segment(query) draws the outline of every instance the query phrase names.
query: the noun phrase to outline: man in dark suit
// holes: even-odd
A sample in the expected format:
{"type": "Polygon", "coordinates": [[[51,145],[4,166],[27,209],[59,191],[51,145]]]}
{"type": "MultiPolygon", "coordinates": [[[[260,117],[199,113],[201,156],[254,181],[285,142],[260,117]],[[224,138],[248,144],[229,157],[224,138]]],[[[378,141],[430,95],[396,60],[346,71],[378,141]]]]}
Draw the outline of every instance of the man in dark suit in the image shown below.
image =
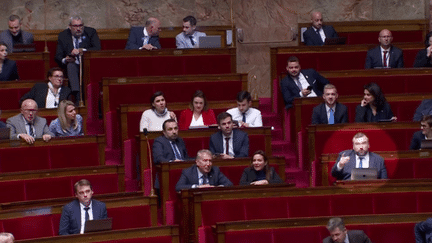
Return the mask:
{"type": "Polygon", "coordinates": [[[188,160],[189,158],[183,139],[178,136],[178,130],[179,130],[177,122],[173,119],[169,119],[163,122],[163,136],[158,137],[154,140],[153,147],[153,158],[155,164],[159,164],[161,162],[181,161],[188,160]]]}
{"type": "Polygon", "coordinates": [[[70,23],[67,29],[59,33],[55,60],[59,66],[66,70],[73,96],[75,96],[77,103],[80,99],[79,65],[82,53],[89,50],[101,50],[101,44],[97,33],[94,28],[84,26],[82,18],[78,16],[70,17],[70,23]]]}
{"type": "Polygon", "coordinates": [[[323,25],[323,20],[321,12],[317,11],[315,11],[311,13],[311,20],[312,26],[308,28],[307,29],[303,34],[303,39],[305,44],[309,46],[320,46],[324,45],[326,37],[327,38],[334,38],[338,37],[337,33],[331,25],[323,25]]]}
{"type": "Polygon", "coordinates": [[[432,139],[432,116],[430,115],[425,115],[427,116],[423,116],[423,117],[420,123],[421,123],[421,131],[418,131],[414,133],[411,141],[410,150],[419,150],[421,147],[421,141],[424,140],[428,139],[432,139]]]}
{"type": "Polygon", "coordinates": [[[141,50],[145,49],[146,50],[161,49],[161,46],[159,42],[159,35],[161,23],[157,18],[150,17],[146,22],[144,27],[132,27],[130,31],[129,35],[125,49],[134,50],[141,50]]]}
{"type": "Polygon", "coordinates": [[[292,56],[288,60],[286,68],[288,72],[288,75],[280,81],[281,92],[283,96],[285,104],[285,108],[288,109],[292,107],[293,105],[294,98],[299,97],[313,97],[322,96],[324,86],[330,82],[313,69],[301,70],[298,57],[292,56]]]}
{"type": "Polygon", "coordinates": [[[236,157],[248,157],[249,153],[249,141],[247,133],[244,132],[238,129],[233,129],[234,124],[232,118],[231,114],[225,112],[221,112],[217,117],[217,119],[220,131],[214,134],[210,137],[210,141],[209,148],[212,153],[220,155],[220,157],[224,159],[228,159],[236,157]]]}
{"type": "Polygon", "coordinates": [[[369,140],[367,136],[363,133],[359,132],[353,138],[353,150],[347,150],[340,152],[335,164],[331,171],[332,176],[339,180],[351,180],[351,173],[352,169],[357,168],[377,168],[378,172],[378,179],[387,179],[387,171],[385,166],[384,159],[379,155],[369,151],[369,140]]]}
{"type": "Polygon", "coordinates": [[[233,186],[232,182],[221,172],[217,166],[212,166],[212,160],[213,156],[211,151],[204,149],[197,152],[196,164],[188,168],[183,170],[180,178],[176,185],[176,191],[181,191],[182,189],[199,188],[211,187],[220,186],[233,186]]]}
{"type": "Polygon", "coordinates": [[[80,234],[84,234],[85,222],[89,220],[96,220],[103,219],[107,218],[107,212],[106,208],[105,203],[92,199],[93,192],[91,183],[87,179],[82,179],[74,184],[74,189],[75,195],[77,199],[68,204],[63,207],[61,218],[60,217],[59,235],[80,234]]]}
{"type": "Polygon", "coordinates": [[[413,121],[421,121],[422,117],[426,115],[432,115],[432,99],[426,99],[422,101],[418,108],[417,108],[413,118],[413,121]]]}
{"type": "Polygon", "coordinates": [[[11,117],[7,119],[7,125],[10,129],[10,139],[13,140],[23,139],[30,144],[34,143],[35,138],[42,138],[47,143],[54,135],[50,132],[45,118],[37,116],[38,107],[35,101],[31,99],[27,99],[22,102],[21,107],[21,114],[11,117]]]}
{"type": "Polygon", "coordinates": [[[371,241],[365,233],[361,230],[347,230],[342,219],[340,218],[331,218],[326,226],[330,234],[330,236],[326,237],[323,241],[323,243],[342,243],[347,242],[346,239],[348,236],[349,243],[371,243],[371,241]]]}
{"type": "Polygon", "coordinates": [[[13,48],[15,44],[31,44],[34,42],[34,38],[32,34],[28,32],[21,30],[22,25],[22,21],[19,16],[15,15],[11,15],[9,18],[8,22],[9,30],[4,30],[4,31],[0,33],[0,41],[5,43],[7,45],[7,49],[8,53],[12,53],[13,52],[13,48]]]}
{"type": "Polygon", "coordinates": [[[393,39],[392,34],[389,30],[383,29],[379,34],[379,38],[378,38],[380,45],[368,51],[365,64],[365,69],[378,68],[403,68],[404,66],[403,54],[402,50],[396,47],[391,45],[393,39]]]}
{"type": "Polygon", "coordinates": [[[429,218],[425,221],[423,221],[416,224],[414,230],[416,243],[425,243],[432,242],[432,218],[429,218]]]}
{"type": "Polygon", "coordinates": [[[348,114],[346,106],[337,102],[338,94],[335,86],[331,84],[324,85],[324,92],[323,96],[324,102],[317,106],[313,108],[312,120],[312,124],[327,124],[348,123],[348,114]]]}

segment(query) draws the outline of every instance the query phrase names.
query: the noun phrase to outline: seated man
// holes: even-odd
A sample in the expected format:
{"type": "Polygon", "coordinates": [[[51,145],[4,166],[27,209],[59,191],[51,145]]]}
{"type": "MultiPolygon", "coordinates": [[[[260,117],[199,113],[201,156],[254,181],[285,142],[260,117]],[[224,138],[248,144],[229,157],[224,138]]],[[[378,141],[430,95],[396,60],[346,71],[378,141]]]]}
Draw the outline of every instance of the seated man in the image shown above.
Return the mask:
{"type": "Polygon", "coordinates": [[[15,15],[11,15],[8,22],[9,30],[6,30],[0,33],[0,42],[4,42],[7,46],[7,50],[9,54],[13,52],[13,47],[17,44],[31,44],[35,41],[34,40],[32,33],[31,33],[21,30],[22,24],[22,22],[19,16],[15,15]]]}
{"type": "Polygon", "coordinates": [[[415,242],[418,243],[427,243],[432,242],[432,218],[429,218],[425,221],[423,221],[416,224],[414,228],[415,238],[415,242]]]}
{"type": "Polygon", "coordinates": [[[198,151],[196,159],[196,164],[188,168],[183,170],[180,178],[176,185],[176,191],[180,191],[184,189],[196,188],[200,188],[220,186],[233,186],[232,182],[221,172],[217,166],[212,166],[212,160],[213,156],[210,150],[203,149],[203,150],[198,151]]]}
{"type": "Polygon", "coordinates": [[[70,17],[69,27],[65,30],[59,33],[58,38],[58,42],[56,51],[55,60],[60,67],[66,71],[72,93],[72,94],[76,99],[76,105],[80,100],[80,85],[79,72],[80,56],[84,51],[91,50],[101,50],[101,44],[96,30],[93,28],[85,26],[81,17],[77,16],[70,17]]]}
{"type": "Polygon", "coordinates": [[[311,20],[312,26],[307,29],[303,34],[304,43],[309,46],[320,46],[324,45],[326,37],[327,38],[336,38],[338,37],[337,33],[331,25],[323,25],[323,20],[321,12],[317,11],[315,11],[311,13],[311,20]]]}
{"type": "Polygon", "coordinates": [[[196,28],[197,21],[195,17],[191,16],[188,16],[183,19],[183,32],[177,35],[176,38],[176,45],[178,49],[193,48],[199,48],[199,37],[204,36],[206,36],[206,34],[195,30],[196,28]]]}
{"type": "Polygon", "coordinates": [[[317,106],[313,108],[312,120],[312,124],[327,124],[348,123],[348,114],[346,106],[337,102],[338,94],[335,86],[331,84],[324,85],[324,92],[323,96],[324,102],[317,106]]]}
{"type": "Polygon", "coordinates": [[[212,153],[219,156],[224,159],[228,159],[236,157],[248,157],[249,153],[249,139],[247,133],[244,132],[238,129],[233,129],[234,124],[232,120],[232,116],[226,112],[221,112],[217,117],[217,119],[220,131],[212,135],[211,134],[209,148],[212,153]]]}
{"type": "Polygon", "coordinates": [[[262,116],[260,110],[252,107],[252,97],[248,91],[240,91],[237,95],[237,107],[227,110],[227,114],[228,113],[232,115],[233,120],[238,121],[239,127],[263,127],[262,120],[262,116]]]}
{"type": "Polygon", "coordinates": [[[131,28],[125,49],[134,50],[141,50],[145,49],[146,50],[161,49],[161,46],[159,42],[159,35],[161,23],[158,19],[151,17],[146,22],[144,27],[133,27],[131,28]]]}
{"type": "Polygon", "coordinates": [[[286,70],[288,71],[288,75],[280,81],[280,86],[281,90],[284,100],[286,106],[284,107],[287,109],[291,108],[293,105],[294,98],[299,97],[313,97],[322,96],[324,86],[330,82],[313,69],[301,70],[298,57],[292,56],[288,59],[286,70]]]}
{"type": "Polygon", "coordinates": [[[169,119],[163,122],[163,136],[158,137],[154,140],[153,147],[153,159],[155,164],[159,164],[161,162],[184,161],[189,159],[184,141],[178,135],[178,131],[179,129],[177,123],[174,119],[169,119]]]}
{"type": "Polygon", "coordinates": [[[106,208],[105,203],[92,199],[93,192],[91,183],[87,179],[82,179],[74,184],[74,189],[75,195],[77,199],[68,204],[63,207],[63,209],[60,220],[59,235],[80,234],[84,234],[85,222],[89,220],[96,220],[103,219],[107,218],[107,212],[106,208]]]}
{"type": "Polygon", "coordinates": [[[11,117],[7,119],[7,125],[10,129],[10,139],[13,140],[24,139],[28,144],[33,144],[36,138],[42,138],[47,143],[54,135],[50,132],[45,118],[37,116],[38,107],[35,101],[31,99],[27,99],[22,102],[21,107],[21,114],[11,117]]]}
{"type": "Polygon", "coordinates": [[[422,101],[418,108],[417,108],[413,118],[413,121],[421,121],[422,118],[426,115],[432,115],[432,99],[426,99],[422,101]]]}
{"type": "Polygon", "coordinates": [[[371,243],[371,242],[367,235],[361,230],[347,230],[342,219],[340,218],[331,218],[326,226],[330,234],[330,236],[326,237],[323,241],[323,243],[343,243],[347,242],[352,243],[371,243]]]}
{"type": "Polygon", "coordinates": [[[421,131],[418,131],[414,133],[411,141],[410,150],[419,150],[421,147],[421,141],[424,140],[428,139],[432,139],[432,117],[431,115],[427,115],[422,118],[421,123],[421,131]]]}
{"type": "Polygon", "coordinates": [[[363,133],[359,132],[353,138],[353,150],[347,150],[340,152],[335,164],[331,171],[332,176],[339,180],[351,180],[351,172],[353,168],[377,168],[378,172],[378,179],[387,179],[387,171],[385,166],[384,159],[379,155],[369,151],[369,140],[367,136],[363,133]]]}
{"type": "Polygon", "coordinates": [[[368,51],[365,64],[365,69],[378,68],[403,68],[404,66],[403,54],[402,50],[396,47],[391,45],[393,39],[392,34],[389,30],[383,29],[379,34],[379,38],[378,38],[380,45],[368,51]]]}

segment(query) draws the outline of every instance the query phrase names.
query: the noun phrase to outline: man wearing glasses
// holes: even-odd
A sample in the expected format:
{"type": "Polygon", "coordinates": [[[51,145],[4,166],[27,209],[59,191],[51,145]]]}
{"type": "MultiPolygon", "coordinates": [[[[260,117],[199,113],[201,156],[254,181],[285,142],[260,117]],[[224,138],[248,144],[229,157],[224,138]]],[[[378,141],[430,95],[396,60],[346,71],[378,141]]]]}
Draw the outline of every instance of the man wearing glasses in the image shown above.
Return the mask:
{"type": "Polygon", "coordinates": [[[98,35],[95,29],[90,27],[85,26],[80,16],[75,16],[70,18],[70,23],[68,28],[60,33],[59,32],[58,41],[55,59],[59,66],[66,70],[73,96],[75,96],[77,103],[80,97],[79,72],[80,56],[84,51],[93,50],[101,50],[101,44],[98,35]]]}
{"type": "Polygon", "coordinates": [[[379,34],[379,38],[378,38],[380,45],[368,51],[365,64],[365,69],[378,68],[403,68],[404,66],[403,58],[403,54],[402,50],[396,47],[391,44],[393,39],[391,31],[387,29],[383,29],[379,34]]]}
{"type": "Polygon", "coordinates": [[[22,102],[21,109],[21,114],[11,117],[6,121],[7,125],[10,129],[10,140],[17,140],[22,139],[29,144],[33,144],[36,138],[42,138],[47,143],[54,135],[50,132],[45,118],[40,117],[36,115],[38,110],[37,103],[31,99],[27,99],[22,102]]]}

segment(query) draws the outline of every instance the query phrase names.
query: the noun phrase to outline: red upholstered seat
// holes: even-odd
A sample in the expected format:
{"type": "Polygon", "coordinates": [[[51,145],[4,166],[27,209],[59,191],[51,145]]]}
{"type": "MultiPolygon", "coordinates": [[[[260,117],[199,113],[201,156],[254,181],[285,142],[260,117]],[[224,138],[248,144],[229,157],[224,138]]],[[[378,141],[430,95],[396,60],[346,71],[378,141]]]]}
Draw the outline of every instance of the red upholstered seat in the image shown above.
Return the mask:
{"type": "Polygon", "coordinates": [[[100,165],[99,158],[99,152],[97,143],[89,143],[85,144],[80,144],[66,145],[50,147],[51,168],[63,168],[74,167],[95,166],[100,165]],[[68,156],[72,154],[74,156],[68,156]]]}
{"type": "Polygon", "coordinates": [[[374,213],[378,214],[395,213],[415,213],[417,210],[416,193],[412,192],[405,192],[403,193],[392,193],[380,194],[374,195],[374,213]]]}
{"type": "Polygon", "coordinates": [[[45,64],[44,60],[17,60],[16,62],[20,80],[44,80],[46,76],[45,68],[45,64]]]}
{"type": "Polygon", "coordinates": [[[432,200],[432,192],[417,192],[417,212],[428,212],[432,211],[432,208],[430,203],[432,200]]]}
{"type": "Polygon", "coordinates": [[[0,154],[0,172],[9,172],[26,171],[37,170],[50,169],[50,156],[48,147],[20,147],[16,148],[10,147],[12,148],[2,148],[0,154]]]}
{"type": "Polygon", "coordinates": [[[32,216],[2,220],[5,231],[13,234],[16,240],[31,239],[33,238],[48,237],[56,235],[53,230],[53,227],[50,214],[46,215],[32,216]]]}
{"type": "Polygon", "coordinates": [[[330,200],[331,212],[332,215],[353,215],[372,214],[374,213],[373,194],[352,194],[350,195],[332,195],[330,200]],[[349,205],[349,207],[346,206],[349,205]]]}
{"type": "MultiPolygon", "coordinates": [[[[276,242],[273,239],[272,235],[272,230],[249,230],[247,231],[238,231],[226,232],[225,235],[225,242],[228,243],[235,243],[244,242],[253,243],[264,242],[269,243],[276,242]]],[[[279,242],[283,242],[288,241],[286,240],[290,238],[284,238],[283,241],[279,241],[279,242]]]]}
{"type": "Polygon", "coordinates": [[[107,209],[108,216],[113,218],[113,230],[132,228],[149,227],[151,226],[150,207],[147,205],[143,205],[141,206],[121,207],[115,208],[111,208],[107,209]]]}
{"type": "Polygon", "coordinates": [[[302,228],[293,228],[277,229],[273,229],[272,231],[273,235],[274,243],[281,242],[285,242],[289,239],[290,242],[322,242],[322,238],[323,240],[327,235],[324,234],[325,231],[322,229],[325,227],[304,227],[302,228]]]}
{"type": "Polygon", "coordinates": [[[78,181],[84,177],[92,183],[93,191],[98,194],[102,194],[113,193],[119,192],[119,183],[118,174],[99,174],[95,175],[77,176],[71,177],[71,182],[74,183],[78,181]]]}
{"type": "Polygon", "coordinates": [[[267,198],[249,199],[244,201],[244,205],[246,217],[244,218],[247,220],[265,219],[274,218],[286,218],[289,216],[288,211],[288,206],[287,201],[282,198],[274,197],[267,198]]]}
{"type": "Polygon", "coordinates": [[[22,201],[26,200],[25,189],[25,185],[24,181],[5,181],[0,183],[0,194],[2,195],[0,198],[0,203],[11,202],[18,201],[22,201]]]}
{"type": "Polygon", "coordinates": [[[328,216],[332,215],[332,212],[330,202],[330,196],[326,195],[321,196],[310,196],[294,197],[282,198],[286,202],[288,206],[288,217],[292,218],[293,217],[303,217],[324,216],[328,216]]]}
{"type": "Polygon", "coordinates": [[[201,203],[201,207],[202,223],[205,226],[210,226],[215,224],[216,222],[231,221],[245,220],[246,219],[244,203],[244,200],[219,200],[215,201],[206,201],[201,203]]]}
{"type": "Polygon", "coordinates": [[[15,110],[20,109],[19,101],[22,96],[27,93],[30,89],[31,88],[27,88],[11,89],[6,88],[4,89],[0,89],[0,99],[1,109],[4,110],[15,110]]]}
{"type": "Polygon", "coordinates": [[[162,236],[158,237],[142,238],[129,239],[125,239],[109,241],[105,241],[105,243],[172,243],[172,237],[170,236],[162,236]]]}
{"type": "Polygon", "coordinates": [[[400,243],[404,243],[414,241],[415,238],[414,233],[414,229],[415,223],[389,223],[387,224],[381,224],[371,225],[368,235],[372,242],[383,242],[400,243]]]}

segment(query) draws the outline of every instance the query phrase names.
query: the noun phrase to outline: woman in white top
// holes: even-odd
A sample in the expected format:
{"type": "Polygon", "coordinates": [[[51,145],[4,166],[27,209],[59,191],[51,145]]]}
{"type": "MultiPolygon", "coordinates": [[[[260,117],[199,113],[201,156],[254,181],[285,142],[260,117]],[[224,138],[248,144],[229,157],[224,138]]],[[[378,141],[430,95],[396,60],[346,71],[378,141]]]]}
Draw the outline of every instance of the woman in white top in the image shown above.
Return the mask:
{"type": "Polygon", "coordinates": [[[150,101],[152,108],[147,110],[143,112],[140,123],[140,132],[144,131],[145,127],[149,131],[163,131],[162,126],[164,121],[171,118],[176,120],[176,116],[174,112],[170,112],[166,107],[166,102],[162,91],[157,91],[151,97],[150,101]]]}

